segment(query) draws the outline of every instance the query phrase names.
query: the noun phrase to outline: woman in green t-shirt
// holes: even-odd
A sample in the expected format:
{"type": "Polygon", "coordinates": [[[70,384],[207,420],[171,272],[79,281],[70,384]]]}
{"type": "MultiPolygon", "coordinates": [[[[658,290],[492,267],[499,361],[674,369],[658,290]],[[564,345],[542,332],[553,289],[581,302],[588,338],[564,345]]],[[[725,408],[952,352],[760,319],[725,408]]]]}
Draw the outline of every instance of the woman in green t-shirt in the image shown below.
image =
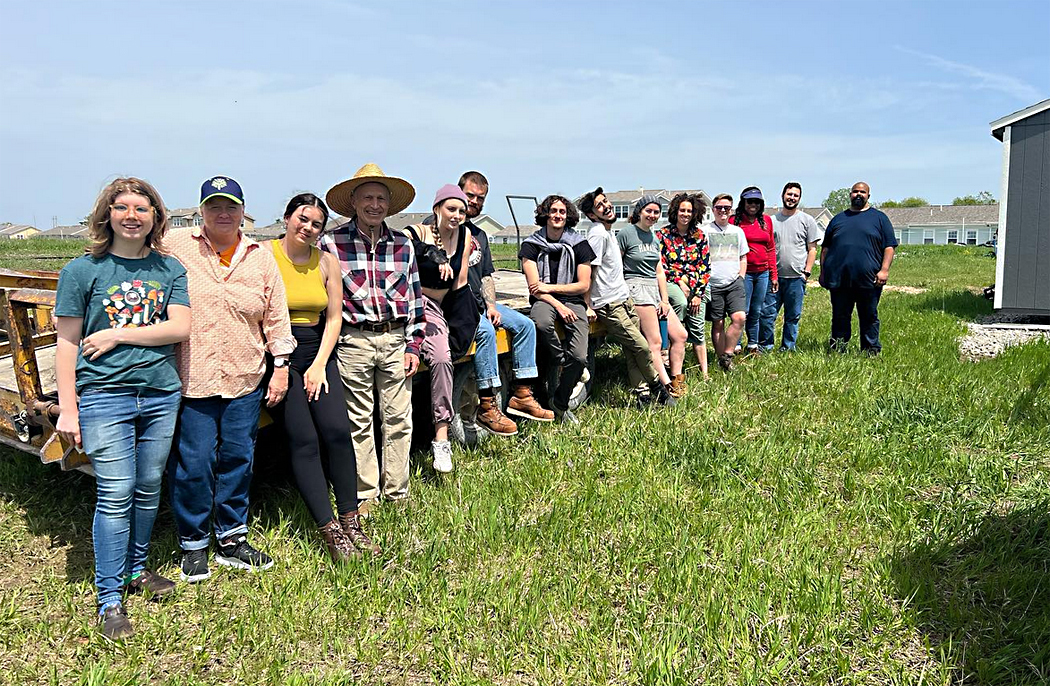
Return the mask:
{"type": "Polygon", "coordinates": [[[636,202],[630,217],[631,225],[620,230],[616,237],[623,258],[624,276],[640,321],[640,330],[649,343],[653,361],[661,379],[673,397],[680,398],[686,393],[683,369],[687,332],[670,305],[665,276],[661,260],[661,244],[652,230],[661,216],[662,208],[657,196],[646,194],[636,202]],[[660,322],[666,319],[669,342],[669,371],[661,358],[662,340],[660,322]]]}
{"type": "Polygon", "coordinates": [[[144,567],[159,502],[162,475],[168,457],[181,395],[181,383],[175,367],[173,344],[189,339],[190,313],[185,269],[178,260],[160,252],[161,240],[167,228],[167,213],[158,192],[148,183],[136,178],[119,178],[103,189],[88,220],[92,242],[84,256],[72,260],[60,273],[55,310],[57,334],[56,365],[60,412],[56,428],[62,440],[83,450],[90,458],[97,482],[97,500],[92,528],[101,632],[110,639],[123,638],[133,632],[121,599],[126,594],[143,593],[156,598],[174,591],[174,583],[144,567]]]}

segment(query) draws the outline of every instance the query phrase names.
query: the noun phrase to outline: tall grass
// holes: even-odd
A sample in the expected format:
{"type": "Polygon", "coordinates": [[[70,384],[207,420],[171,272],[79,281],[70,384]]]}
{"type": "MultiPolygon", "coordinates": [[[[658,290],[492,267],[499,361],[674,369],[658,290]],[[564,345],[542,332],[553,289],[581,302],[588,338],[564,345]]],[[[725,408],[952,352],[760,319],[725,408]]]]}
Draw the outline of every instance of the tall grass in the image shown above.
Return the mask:
{"type": "MultiPolygon", "coordinates": [[[[1035,684],[1050,681],[1050,519],[1046,484],[1050,473],[1050,390],[1038,381],[1050,362],[1050,345],[1031,344],[978,364],[959,361],[960,320],[990,312],[989,304],[967,290],[991,280],[995,263],[974,249],[907,246],[891,272],[891,282],[930,289],[921,294],[885,293],[882,304],[884,354],[875,359],[824,353],[830,315],[826,292],[808,291],[798,354],[763,356],[706,382],[691,372],[689,396],[671,411],[640,413],[632,409],[617,348],[601,349],[595,399],[579,410],[580,427],[526,426],[521,436],[458,452],[455,474],[437,479],[418,459],[408,509],[382,508],[369,526],[384,547],[383,561],[332,568],[325,560],[308,515],[278,465],[263,465],[254,491],[251,523],[256,540],[279,561],[271,572],[250,576],[224,570],[161,605],[133,599],[128,606],[138,634],[122,645],[109,644],[94,631],[90,532],[94,482],[84,475],[60,473],[9,450],[0,459],[0,629],[0,679],[18,683],[232,683],[695,684],[1035,684]]],[[[163,574],[177,575],[173,523],[166,507],[157,523],[152,559],[163,574]]]]}

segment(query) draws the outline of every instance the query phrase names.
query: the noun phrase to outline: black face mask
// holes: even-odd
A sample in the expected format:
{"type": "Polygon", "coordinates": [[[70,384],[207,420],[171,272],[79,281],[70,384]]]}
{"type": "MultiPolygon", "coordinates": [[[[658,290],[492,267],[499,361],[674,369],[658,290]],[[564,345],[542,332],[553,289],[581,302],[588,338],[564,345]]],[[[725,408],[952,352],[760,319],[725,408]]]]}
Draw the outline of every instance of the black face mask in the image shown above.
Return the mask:
{"type": "Polygon", "coordinates": [[[866,204],[867,200],[864,196],[856,195],[857,196],[852,196],[850,201],[852,209],[857,210],[863,209],[866,204]]]}

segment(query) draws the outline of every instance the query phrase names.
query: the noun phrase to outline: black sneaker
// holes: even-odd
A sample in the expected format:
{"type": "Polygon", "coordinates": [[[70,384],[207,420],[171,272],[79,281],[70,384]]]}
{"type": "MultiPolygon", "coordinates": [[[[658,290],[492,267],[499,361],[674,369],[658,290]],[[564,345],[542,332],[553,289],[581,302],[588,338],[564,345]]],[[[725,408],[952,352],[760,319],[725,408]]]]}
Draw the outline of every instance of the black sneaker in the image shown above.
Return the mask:
{"type": "Polygon", "coordinates": [[[211,573],[208,564],[208,552],[207,548],[184,551],[182,557],[180,578],[189,583],[195,583],[209,578],[211,573]]]}
{"type": "Polygon", "coordinates": [[[261,571],[273,567],[273,561],[269,556],[253,547],[247,542],[246,535],[240,534],[230,539],[220,541],[218,551],[215,556],[216,564],[252,571],[261,571]]]}
{"type": "Polygon", "coordinates": [[[677,401],[670,393],[667,387],[658,380],[650,386],[650,396],[653,403],[666,407],[674,407],[677,401]]]}
{"type": "Polygon", "coordinates": [[[98,618],[101,633],[107,638],[113,640],[121,639],[130,636],[134,633],[132,626],[125,610],[122,604],[118,602],[108,605],[100,611],[98,618]]]}

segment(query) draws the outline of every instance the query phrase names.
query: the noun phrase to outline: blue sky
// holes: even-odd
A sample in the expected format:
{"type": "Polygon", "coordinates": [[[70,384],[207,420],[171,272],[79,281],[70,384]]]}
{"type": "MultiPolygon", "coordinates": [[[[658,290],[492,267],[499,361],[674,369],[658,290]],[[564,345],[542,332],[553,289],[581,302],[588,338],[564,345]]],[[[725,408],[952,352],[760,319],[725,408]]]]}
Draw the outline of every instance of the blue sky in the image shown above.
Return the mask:
{"type": "Polygon", "coordinates": [[[988,122],[1050,97],[1050,1],[1015,2],[644,2],[340,2],[333,0],[210,2],[64,2],[0,0],[5,43],[0,69],[0,221],[49,226],[74,223],[86,214],[101,186],[118,174],[139,175],[153,182],[171,207],[193,206],[202,180],[219,172],[235,177],[246,190],[248,210],[263,224],[274,220],[292,194],[306,189],[321,194],[369,160],[413,182],[418,192],[412,209],[426,210],[436,189],[469,168],[481,169],[492,181],[487,209],[502,221],[509,218],[504,194],[579,194],[600,183],[607,189],[691,187],[737,195],[745,185],[758,184],[772,200],[788,179],[802,182],[805,205],[818,205],[831,190],[866,179],[875,201],[917,194],[936,203],[987,189],[999,196],[1002,145],[990,136],[988,122]]]}

